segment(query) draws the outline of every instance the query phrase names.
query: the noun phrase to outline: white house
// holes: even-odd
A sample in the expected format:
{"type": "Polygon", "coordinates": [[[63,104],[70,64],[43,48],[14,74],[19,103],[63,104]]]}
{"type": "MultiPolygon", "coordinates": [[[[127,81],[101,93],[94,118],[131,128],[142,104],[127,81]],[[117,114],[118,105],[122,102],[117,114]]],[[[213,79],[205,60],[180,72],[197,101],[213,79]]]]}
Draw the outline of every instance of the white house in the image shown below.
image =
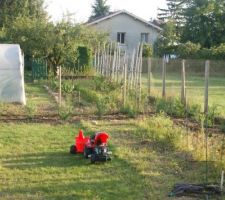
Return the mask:
{"type": "Polygon", "coordinates": [[[135,14],[130,13],[125,10],[122,10],[115,12],[87,23],[87,26],[92,27],[98,30],[104,31],[109,33],[110,40],[120,43],[120,45],[130,53],[132,52],[134,48],[137,48],[139,42],[142,42],[147,43],[153,45],[162,29],[158,26],[139,17],[134,15],[135,14]]]}

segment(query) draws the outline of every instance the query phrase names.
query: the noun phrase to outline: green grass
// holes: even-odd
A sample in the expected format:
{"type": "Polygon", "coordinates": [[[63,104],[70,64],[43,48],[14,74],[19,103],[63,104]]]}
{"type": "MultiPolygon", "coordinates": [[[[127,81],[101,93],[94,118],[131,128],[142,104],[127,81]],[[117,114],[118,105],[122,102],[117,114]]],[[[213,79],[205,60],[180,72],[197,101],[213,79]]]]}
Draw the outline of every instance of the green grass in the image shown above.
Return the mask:
{"type": "MultiPolygon", "coordinates": [[[[142,199],[150,199],[157,200],[166,199],[174,184],[182,182],[191,183],[195,183],[204,182],[205,178],[204,174],[205,170],[204,153],[204,136],[197,133],[193,135],[190,132],[189,139],[189,148],[186,148],[185,128],[175,126],[169,118],[160,114],[149,118],[121,120],[111,120],[105,119],[95,121],[83,120],[71,124],[64,122],[51,123],[47,122],[38,124],[32,123],[0,123],[0,199],[5,200],[43,199],[48,200],[84,199],[100,200],[127,199],[131,200],[142,199]],[[104,164],[91,165],[89,160],[84,159],[82,155],[72,155],[68,154],[70,145],[74,143],[74,137],[81,127],[87,135],[100,131],[107,131],[110,135],[110,147],[113,153],[113,157],[112,161],[104,164]]],[[[26,84],[28,105],[34,106],[35,113],[40,115],[56,113],[56,104],[46,91],[40,84],[26,84]]],[[[28,115],[26,108],[22,106],[9,104],[2,104],[1,111],[10,116],[20,114],[28,115]]],[[[221,168],[215,164],[220,162],[209,162],[209,181],[218,182],[221,168]]],[[[93,81],[78,80],[82,87],[94,89],[93,81]]],[[[209,139],[210,148],[217,151],[218,146],[213,139],[209,139]]],[[[209,157],[212,161],[219,160],[217,155],[213,159],[209,152],[209,157]]],[[[222,141],[218,137],[217,142],[222,141]]]]}
{"type": "Polygon", "coordinates": [[[47,93],[45,88],[42,85],[38,84],[26,83],[25,88],[25,90],[27,105],[25,106],[14,104],[0,103],[0,115],[7,115],[11,116],[20,115],[29,115],[29,109],[34,111],[35,112],[31,114],[40,115],[53,114],[57,113],[56,110],[57,105],[54,101],[53,97],[52,97],[47,93]]]}
{"type": "MultiPolygon", "coordinates": [[[[175,183],[180,182],[204,182],[204,162],[189,162],[184,159],[189,153],[170,146],[173,144],[172,140],[165,143],[164,139],[168,136],[168,132],[175,131],[174,127],[169,128],[171,122],[166,119],[162,123],[161,118],[157,117],[143,120],[111,121],[84,121],[72,125],[68,124],[60,125],[52,124],[1,124],[0,165],[0,199],[57,199],[61,200],[72,199],[92,199],[96,200],[101,199],[107,200],[114,199],[160,199],[167,199],[167,195],[175,183]],[[87,135],[97,131],[103,130],[110,133],[110,147],[113,153],[113,157],[112,161],[104,164],[91,165],[89,160],[84,159],[82,155],[71,155],[68,153],[70,145],[73,144],[74,136],[78,131],[81,127],[87,135]],[[153,123],[148,124],[148,120],[153,123]],[[160,137],[155,137],[157,133],[160,137]]],[[[210,165],[209,170],[212,175],[211,180],[215,180],[215,168],[210,165]]],[[[175,134],[178,134],[180,129],[178,127],[175,134]]]]}

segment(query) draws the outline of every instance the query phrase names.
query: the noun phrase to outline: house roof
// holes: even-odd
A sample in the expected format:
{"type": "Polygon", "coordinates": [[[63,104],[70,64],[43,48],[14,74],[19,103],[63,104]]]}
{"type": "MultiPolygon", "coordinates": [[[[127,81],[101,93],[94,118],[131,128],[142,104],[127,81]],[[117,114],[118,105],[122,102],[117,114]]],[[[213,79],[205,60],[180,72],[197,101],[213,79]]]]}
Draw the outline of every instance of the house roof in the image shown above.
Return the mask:
{"type": "Polygon", "coordinates": [[[111,18],[118,15],[123,14],[125,14],[132,17],[133,18],[145,24],[154,28],[158,31],[160,31],[163,29],[151,22],[149,22],[129,12],[125,10],[118,10],[120,11],[113,12],[108,15],[94,19],[91,21],[86,23],[88,27],[89,26],[90,26],[98,23],[111,18]]]}

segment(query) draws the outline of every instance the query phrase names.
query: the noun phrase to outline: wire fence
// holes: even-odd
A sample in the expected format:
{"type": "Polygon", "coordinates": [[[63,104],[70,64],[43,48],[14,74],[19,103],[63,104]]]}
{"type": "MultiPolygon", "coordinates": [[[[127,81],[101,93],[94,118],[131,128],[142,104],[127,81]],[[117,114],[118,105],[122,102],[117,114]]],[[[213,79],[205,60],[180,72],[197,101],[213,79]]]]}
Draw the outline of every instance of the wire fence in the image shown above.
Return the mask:
{"type": "Polygon", "coordinates": [[[113,53],[105,48],[97,53],[94,61],[97,73],[102,75],[117,82],[123,83],[126,95],[123,94],[124,98],[124,102],[126,102],[126,96],[129,95],[129,90],[134,88],[137,98],[142,97],[143,95],[156,97],[158,98],[162,97],[167,99],[172,97],[178,99],[183,103],[190,105],[193,104],[201,106],[201,112],[207,112],[208,110],[207,106],[213,107],[219,116],[225,117],[225,100],[224,102],[225,94],[225,61],[216,61],[196,60],[186,59],[188,60],[174,59],[169,60],[162,58],[141,58],[143,48],[141,43],[138,48],[129,55],[121,50],[120,49],[119,45],[115,45],[113,53]]]}

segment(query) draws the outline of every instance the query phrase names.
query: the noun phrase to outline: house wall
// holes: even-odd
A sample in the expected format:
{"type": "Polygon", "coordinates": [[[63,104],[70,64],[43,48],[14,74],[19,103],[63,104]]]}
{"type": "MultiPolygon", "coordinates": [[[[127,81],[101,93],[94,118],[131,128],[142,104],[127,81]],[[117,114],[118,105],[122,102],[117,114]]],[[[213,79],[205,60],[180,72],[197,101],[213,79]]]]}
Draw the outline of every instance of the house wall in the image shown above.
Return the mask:
{"type": "Polygon", "coordinates": [[[120,45],[127,49],[129,53],[132,53],[133,49],[136,48],[141,39],[141,33],[148,33],[148,39],[149,43],[153,45],[157,38],[158,34],[159,34],[157,30],[149,25],[134,18],[124,13],[119,14],[108,19],[102,21],[96,24],[90,26],[98,30],[102,30],[108,32],[110,35],[110,39],[113,41],[117,41],[117,33],[120,32],[125,32],[125,45],[120,45]]]}

